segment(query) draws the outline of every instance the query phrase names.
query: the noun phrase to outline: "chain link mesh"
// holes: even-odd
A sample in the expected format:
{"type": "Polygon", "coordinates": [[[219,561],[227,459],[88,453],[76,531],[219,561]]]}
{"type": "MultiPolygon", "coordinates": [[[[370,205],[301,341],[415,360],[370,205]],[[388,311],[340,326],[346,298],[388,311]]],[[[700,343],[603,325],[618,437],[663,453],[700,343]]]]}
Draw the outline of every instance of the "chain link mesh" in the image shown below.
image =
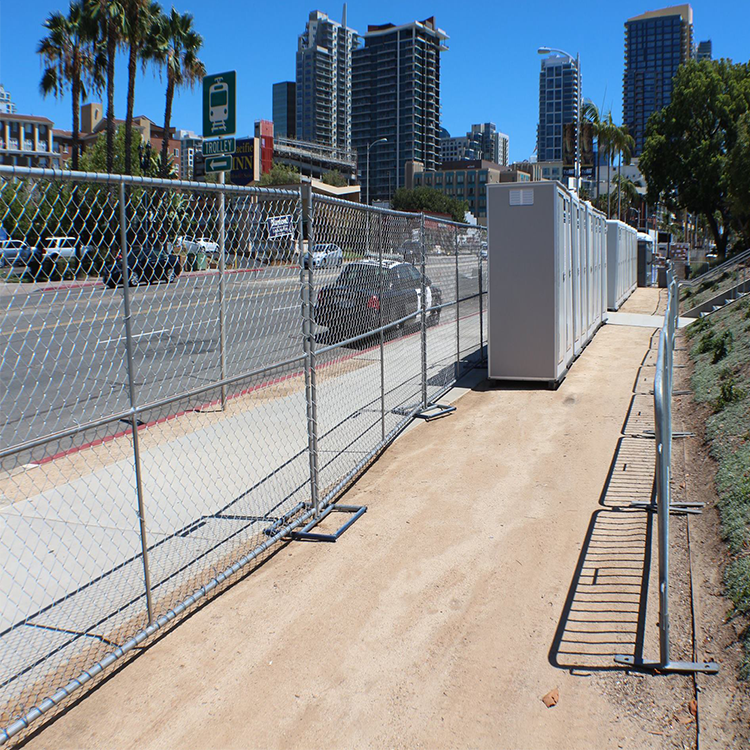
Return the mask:
{"type": "Polygon", "coordinates": [[[0,743],[23,729],[54,692],[195,600],[286,533],[331,502],[423,407],[434,402],[464,370],[482,359],[480,277],[486,278],[486,230],[300,193],[184,183],[0,168],[0,222],[19,253],[0,270],[2,315],[0,495],[0,729],[0,743]]]}

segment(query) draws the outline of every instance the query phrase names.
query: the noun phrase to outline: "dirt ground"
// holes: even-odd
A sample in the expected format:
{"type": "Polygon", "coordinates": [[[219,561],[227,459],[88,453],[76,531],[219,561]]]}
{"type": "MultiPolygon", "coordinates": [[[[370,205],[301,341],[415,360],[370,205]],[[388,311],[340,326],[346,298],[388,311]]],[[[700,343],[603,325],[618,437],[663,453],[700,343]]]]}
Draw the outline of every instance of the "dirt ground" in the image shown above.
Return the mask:
{"type": "MultiPolygon", "coordinates": [[[[418,426],[398,440],[345,497],[348,504],[367,504],[368,512],[333,545],[293,543],[176,628],[25,744],[29,748],[567,748],[696,748],[697,725],[687,706],[697,693],[691,676],[645,676],[615,668],[613,655],[641,649],[648,658],[656,656],[653,584],[642,584],[655,536],[647,512],[630,510],[629,501],[650,496],[653,477],[653,441],[633,436],[650,423],[647,363],[653,360],[651,328],[604,326],[557,391],[481,383],[461,398],[453,416],[418,426]],[[556,689],[559,703],[548,709],[541,698],[556,689]],[[651,592],[643,615],[644,590],[651,592]]],[[[717,718],[732,703],[733,679],[715,689],[714,721],[700,727],[715,741],[705,747],[740,747],[735,717],[717,718]]],[[[676,585],[675,635],[679,649],[691,647],[689,594],[683,575],[676,585]]],[[[659,302],[658,290],[640,290],[629,304],[629,312],[654,312],[659,302]]],[[[707,514],[691,521],[691,526],[712,522],[707,514]]],[[[680,570],[689,569],[685,546],[680,570]]]]}

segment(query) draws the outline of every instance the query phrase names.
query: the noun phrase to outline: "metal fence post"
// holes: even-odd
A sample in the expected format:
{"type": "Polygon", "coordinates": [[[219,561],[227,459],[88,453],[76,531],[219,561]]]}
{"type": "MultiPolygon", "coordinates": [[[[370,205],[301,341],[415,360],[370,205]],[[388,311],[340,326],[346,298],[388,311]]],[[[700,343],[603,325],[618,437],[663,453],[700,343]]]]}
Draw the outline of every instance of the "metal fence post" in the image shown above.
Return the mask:
{"type": "Polygon", "coordinates": [[[149,624],[154,623],[154,616],[152,599],[146,525],[138,428],[138,414],[136,410],[135,375],[133,355],[133,343],[128,260],[128,250],[126,212],[126,199],[124,182],[119,183],[119,209],[121,256],[126,344],[126,353],[133,448],[139,524],[148,620],[149,624]]]}
{"type": "Polygon", "coordinates": [[[314,332],[313,309],[314,288],[312,255],[314,244],[314,223],[313,194],[307,185],[300,190],[303,211],[306,197],[307,205],[307,255],[303,251],[303,239],[300,240],[300,266],[303,300],[303,334],[305,341],[305,377],[306,381],[308,442],[311,488],[311,498],[316,518],[320,513],[318,447],[317,406],[315,337],[314,332]]]}
{"type": "Polygon", "coordinates": [[[480,363],[485,361],[484,347],[483,328],[483,261],[480,245],[480,250],[478,260],[478,273],[479,295],[479,307],[480,359],[480,363]]]}
{"type": "Polygon", "coordinates": [[[422,406],[423,410],[428,408],[427,377],[427,338],[426,315],[426,258],[427,248],[425,236],[425,217],[423,212],[420,216],[420,236],[421,258],[421,282],[420,303],[421,313],[420,317],[421,339],[421,354],[422,406]]]}
{"type": "Polygon", "coordinates": [[[381,440],[385,442],[386,433],[385,418],[385,378],[384,353],[383,306],[383,229],[384,218],[381,213],[378,220],[378,249],[379,271],[379,330],[380,366],[380,391],[381,413],[381,440]]]}
{"type": "MultiPolygon", "coordinates": [[[[220,191],[219,212],[219,244],[220,300],[220,353],[221,375],[222,382],[227,377],[226,358],[226,303],[225,274],[226,270],[225,251],[225,192],[223,187],[220,191]]],[[[225,411],[226,403],[226,384],[221,385],[221,409],[225,411]]],[[[219,184],[223,186],[225,182],[225,172],[219,172],[219,184]]]]}
{"type": "Polygon", "coordinates": [[[459,254],[458,231],[458,227],[454,225],[454,241],[455,263],[455,283],[456,305],[456,364],[455,379],[458,380],[460,373],[461,354],[460,339],[460,304],[459,277],[459,254]]]}

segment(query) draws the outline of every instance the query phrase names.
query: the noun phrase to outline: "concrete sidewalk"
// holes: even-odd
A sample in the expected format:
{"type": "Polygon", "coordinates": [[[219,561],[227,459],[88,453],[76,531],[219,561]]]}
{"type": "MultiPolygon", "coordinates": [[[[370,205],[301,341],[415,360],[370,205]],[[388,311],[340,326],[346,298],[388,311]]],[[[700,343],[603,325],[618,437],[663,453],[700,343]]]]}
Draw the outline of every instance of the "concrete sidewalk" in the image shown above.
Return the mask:
{"type": "MultiPolygon", "coordinates": [[[[555,668],[550,654],[592,514],[602,507],[600,501],[653,330],[639,326],[604,326],[583,353],[557,391],[480,384],[461,398],[454,416],[416,427],[397,441],[348,494],[345,502],[368,505],[368,512],[335,545],[294,543],[280,550],[273,559],[190,618],[29,742],[28,748],[203,748],[207,747],[392,748],[409,747],[565,748],[672,747],[673,740],[647,730],[613,698],[602,672],[555,668]],[[540,698],[557,687],[559,704],[548,710],[540,698]]],[[[627,638],[611,638],[601,622],[603,648],[628,651],[627,638]]]]}

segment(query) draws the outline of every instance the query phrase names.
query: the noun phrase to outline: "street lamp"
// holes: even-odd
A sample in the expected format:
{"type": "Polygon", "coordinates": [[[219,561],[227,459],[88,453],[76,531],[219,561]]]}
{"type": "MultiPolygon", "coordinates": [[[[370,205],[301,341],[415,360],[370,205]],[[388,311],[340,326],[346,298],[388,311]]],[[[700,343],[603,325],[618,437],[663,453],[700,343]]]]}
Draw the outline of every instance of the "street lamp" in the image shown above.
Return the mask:
{"type": "Polygon", "coordinates": [[[563,50],[555,48],[545,47],[538,47],[538,54],[543,55],[553,53],[558,53],[568,58],[571,62],[575,62],[577,78],[578,95],[576,125],[575,173],[576,193],[580,193],[581,161],[580,149],[581,129],[581,117],[582,85],[580,67],[580,56],[577,54],[575,58],[571,55],[563,50]]]}
{"type": "Polygon", "coordinates": [[[387,137],[382,137],[370,143],[367,147],[367,157],[366,161],[367,167],[367,174],[366,197],[366,204],[369,206],[370,202],[369,196],[370,188],[369,156],[370,148],[379,143],[388,141],[387,137]]]}

